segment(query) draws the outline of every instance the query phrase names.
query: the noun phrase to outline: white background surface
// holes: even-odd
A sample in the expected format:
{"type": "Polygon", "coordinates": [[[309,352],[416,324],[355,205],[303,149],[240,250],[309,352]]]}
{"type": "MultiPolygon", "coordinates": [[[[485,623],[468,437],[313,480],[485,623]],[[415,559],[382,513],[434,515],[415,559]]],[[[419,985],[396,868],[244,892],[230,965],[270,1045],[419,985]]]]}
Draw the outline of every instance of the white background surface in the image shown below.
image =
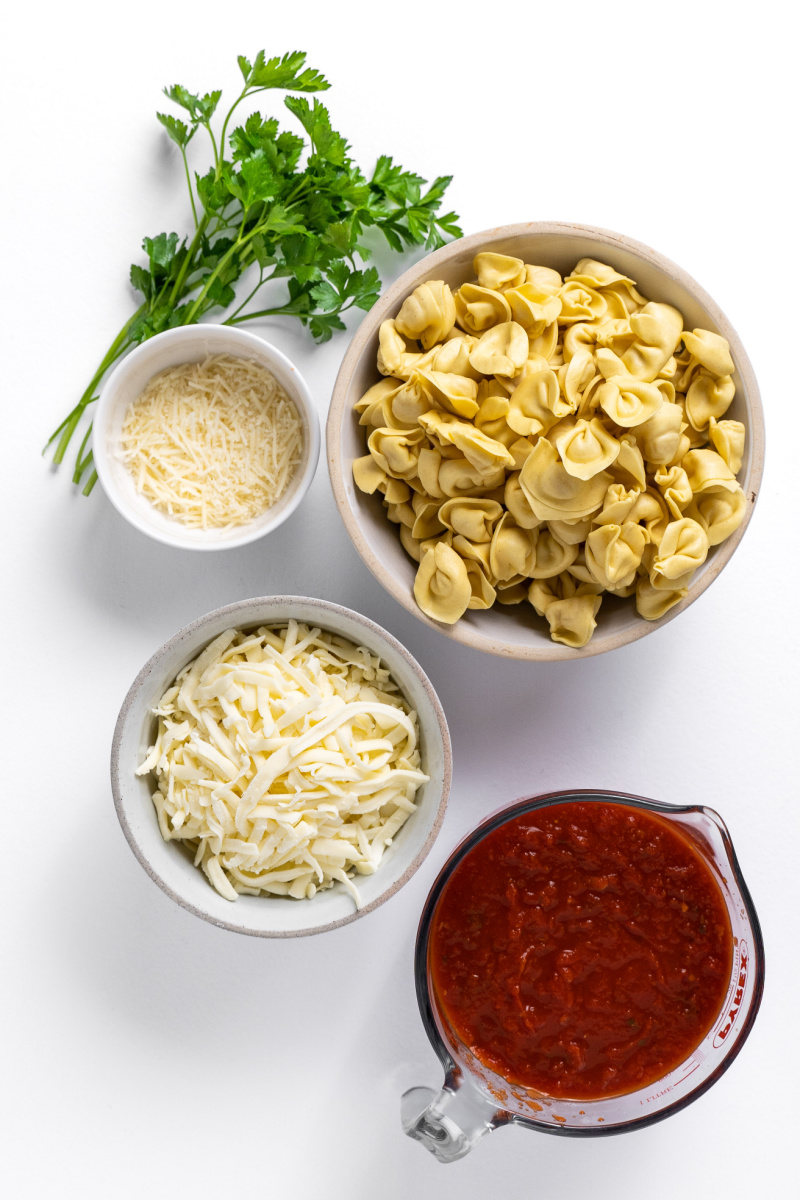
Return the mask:
{"type": "MultiPolygon", "coordinates": [[[[796,1194],[797,959],[797,762],[789,744],[797,730],[797,358],[796,33],[779,4],[409,4],[396,8],[368,3],[92,4],[21,6],[4,31],[4,364],[7,369],[2,437],[3,535],[3,942],[2,1174],[12,1199],[283,1196],[353,1198],[592,1195],[593,1200],[796,1194]],[[323,461],[307,503],[275,536],[242,549],[207,556],[163,548],[128,528],[98,490],[88,501],[74,494],[65,471],[53,478],[39,453],[133,305],[126,275],[144,234],[188,227],[180,163],[153,117],[163,84],[181,81],[194,90],[239,87],[235,55],[303,48],[334,84],[325,101],[365,169],[384,151],[423,174],[454,173],[449,199],[467,232],[529,218],[578,220],[626,232],[674,258],[704,285],[737,326],[759,378],[767,416],[767,468],[762,496],[742,547],[716,584],[679,620],[628,648],[582,662],[536,666],[501,662],[458,647],[414,619],[384,594],[353,551],[334,508],[323,461]],[[561,1140],[511,1128],[489,1137],[465,1160],[444,1168],[399,1132],[399,1094],[410,1085],[440,1080],[415,1008],[411,961],[416,922],[429,886],[451,846],[488,811],[522,794],[579,785],[621,789],[672,802],[713,804],[727,820],[764,926],[768,981],[761,1016],[735,1067],[697,1104],[658,1126],[611,1140],[561,1140]],[[319,595],[359,609],[397,634],[427,669],[449,717],[456,761],[452,800],[440,839],[420,872],[398,896],[363,921],[317,939],[270,943],[218,931],[179,909],[148,880],[124,842],[110,799],[107,756],[117,709],[137,669],[159,644],[198,613],[239,598],[278,591],[319,595]]],[[[254,326],[299,363],[323,415],[348,335],[320,349],[289,323],[254,326]]]]}

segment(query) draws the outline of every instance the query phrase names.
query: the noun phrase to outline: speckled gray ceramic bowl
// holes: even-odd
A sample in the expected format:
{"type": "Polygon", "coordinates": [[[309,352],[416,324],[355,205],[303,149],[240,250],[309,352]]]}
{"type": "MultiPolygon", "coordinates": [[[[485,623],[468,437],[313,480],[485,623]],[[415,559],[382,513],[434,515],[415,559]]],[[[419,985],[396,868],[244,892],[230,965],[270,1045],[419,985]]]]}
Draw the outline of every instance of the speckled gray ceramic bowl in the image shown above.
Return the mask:
{"type": "Polygon", "coordinates": [[[111,782],[117,814],[130,847],[151,878],[180,906],[221,928],[262,937],[290,937],[322,932],[348,923],[373,911],[408,881],[426,857],[440,829],[449,792],[451,773],[451,745],[445,714],[429,680],[411,654],[385,630],[358,613],[323,600],[304,597],[278,596],[246,600],[215,610],[183,628],[151,657],[137,676],[125,699],[116,725],[111,754],[111,782]],[[338,634],[379,654],[418,715],[423,768],[431,779],[417,794],[419,809],[395,837],[375,874],[357,879],[364,906],[357,911],[351,898],[340,884],[309,899],[240,896],[234,903],[226,900],[213,889],[181,843],[162,840],[151,796],[153,777],[137,777],[135,772],[154,740],[155,720],[151,710],[183,667],[219,634],[229,628],[250,628],[269,623],[282,623],[292,618],[338,634]]]}

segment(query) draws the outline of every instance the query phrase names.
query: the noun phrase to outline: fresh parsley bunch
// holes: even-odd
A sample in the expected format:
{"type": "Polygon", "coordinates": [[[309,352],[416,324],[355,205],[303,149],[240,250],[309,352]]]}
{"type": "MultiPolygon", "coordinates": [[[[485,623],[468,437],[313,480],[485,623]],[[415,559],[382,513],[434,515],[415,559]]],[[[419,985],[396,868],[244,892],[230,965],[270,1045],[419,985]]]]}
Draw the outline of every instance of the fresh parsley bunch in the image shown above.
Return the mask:
{"type": "MultiPolygon", "coordinates": [[[[194,233],[182,240],[176,232],[143,239],[147,265],[132,265],[129,279],[143,301],[115,338],[77,405],[47,443],[57,441],[53,461],[61,464],[69,444],[108,369],[133,346],[166,329],[197,322],[213,309],[228,309],[239,299],[235,287],[246,273],[248,290],[224,323],[232,325],[267,316],[286,315],[298,318],[319,342],[329,340],[333,331],[345,328],[340,314],[353,307],[369,310],[380,294],[380,280],[375,267],[359,268],[356,260],[366,261],[371,253],[360,239],[369,227],[379,229],[395,252],[416,244],[432,249],[461,234],[456,213],[438,214],[451,176],[437,177],[427,189],[425,180],[382,156],[368,179],[350,157],[350,145],[332,128],[326,106],[302,95],[286,95],[284,102],[309,139],[279,128],[278,120],[254,113],[228,132],[234,112],[245,98],[273,88],[295,93],[319,93],[331,86],[318,71],[305,67],[306,54],[294,52],[267,60],[262,50],[253,60],[237,58],[245,84],[215,134],[211,123],[223,93],[217,90],[198,97],[178,84],[163,90],[183,110],[183,117],[158,112],[158,119],[181,152],[194,220],[194,233]],[[209,135],[214,164],[192,182],[185,149],[201,128],[209,135]],[[260,309],[254,299],[270,279],[287,279],[285,303],[260,309]]],[[[78,453],[72,480],[88,495],[97,478],[89,448],[90,424],[78,453]]]]}

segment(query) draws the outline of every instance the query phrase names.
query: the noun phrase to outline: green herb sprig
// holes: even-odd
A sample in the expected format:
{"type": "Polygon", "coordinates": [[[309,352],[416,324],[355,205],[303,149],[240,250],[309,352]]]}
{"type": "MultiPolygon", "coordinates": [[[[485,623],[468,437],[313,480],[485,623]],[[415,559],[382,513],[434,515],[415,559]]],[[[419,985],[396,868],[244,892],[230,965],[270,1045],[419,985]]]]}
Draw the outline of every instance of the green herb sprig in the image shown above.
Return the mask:
{"type": "MultiPolygon", "coordinates": [[[[301,94],[325,91],[331,86],[321,73],[305,66],[306,54],[297,51],[267,60],[262,50],[252,62],[241,55],[237,60],[245,84],[215,134],[212,124],[222,93],[218,90],[198,96],[178,84],[164,89],[166,96],[183,110],[182,117],[158,112],[157,118],[181,153],[195,227],[190,237],[163,232],[142,242],[148,264],[131,266],[130,281],[144,299],[113,341],[76,406],[49,439],[46,449],[56,442],[52,461],[60,465],[87,408],[97,399],[98,388],[109,368],[132,347],[166,329],[197,322],[213,310],[229,309],[238,299],[235,286],[247,274],[248,291],[223,323],[233,325],[269,316],[296,316],[320,343],[345,327],[340,315],[353,307],[368,311],[380,294],[380,279],[376,267],[357,267],[371,256],[362,239],[365,229],[377,228],[396,253],[410,246],[440,247],[448,237],[460,237],[457,213],[438,213],[451,176],[439,176],[431,184],[382,155],[368,179],[351,158],[349,143],[332,128],[326,106],[301,94]],[[284,97],[285,106],[300,124],[309,141],[255,112],[229,131],[234,112],[245,99],[272,88],[299,94],[284,97]],[[208,135],[214,163],[204,175],[190,173],[186,149],[201,128],[208,135]],[[254,301],[265,284],[278,278],[288,281],[285,302],[261,309],[254,301]]],[[[89,444],[91,424],[81,443],[72,477],[88,496],[97,479],[89,444]]]]}

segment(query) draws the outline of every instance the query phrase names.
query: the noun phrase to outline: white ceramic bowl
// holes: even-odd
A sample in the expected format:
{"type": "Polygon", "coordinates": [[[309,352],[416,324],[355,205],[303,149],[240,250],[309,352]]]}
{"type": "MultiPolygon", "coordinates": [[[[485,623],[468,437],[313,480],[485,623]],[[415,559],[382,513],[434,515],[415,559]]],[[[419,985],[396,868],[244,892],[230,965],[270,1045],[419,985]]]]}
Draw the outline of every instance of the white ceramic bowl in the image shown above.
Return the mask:
{"type": "Polygon", "coordinates": [[[527,660],[561,660],[595,655],[641,638],[679,616],[710,585],[733,554],[749,522],[761,482],[764,450],[763,415],[754,373],[738,335],[714,301],[684,270],[652,249],[623,235],[592,227],[563,223],[531,223],[501,227],[455,241],[417,263],[388,290],[362,322],[345,356],[337,379],[327,425],[327,452],[334,495],[345,526],[359,554],[377,579],[405,609],[454,640],[492,654],[527,660]],[[696,572],[687,597],[657,622],[646,621],[637,614],[633,601],[605,596],[593,637],[581,650],[551,642],[547,626],[527,603],[508,607],[496,605],[489,611],[469,611],[452,627],[429,619],[416,605],[412,590],[417,566],[403,550],[395,526],[388,521],[379,495],[367,496],[354,487],[352,462],[366,453],[364,434],[352,405],[380,378],[375,364],[380,322],[396,315],[406,297],[425,280],[442,279],[454,287],[473,278],[472,261],[478,251],[492,249],[568,273],[581,257],[595,257],[632,278],[649,299],[673,304],[683,313],[687,328],[702,327],[721,333],[729,342],[735,365],[736,396],[726,416],[743,421],[747,428],[746,452],[739,479],[749,501],[743,523],[726,541],[712,549],[704,566],[696,572]]]}
{"type": "Polygon", "coordinates": [[[266,937],[289,937],[322,932],[348,923],[374,910],[408,881],[426,857],[440,829],[446,807],[451,775],[451,747],[446,719],[433,687],[417,662],[395,638],[362,615],[326,601],[304,597],[276,596],[246,600],[215,610],[183,628],[151,657],[134,681],[120,711],[113,740],[111,759],[111,782],[117,814],[130,847],[148,874],[176,903],[216,926],[237,932],[266,937]],[[419,809],[394,838],[375,874],[357,878],[364,906],[358,910],[341,884],[317,893],[312,899],[240,896],[234,903],[222,898],[193,864],[186,847],[162,840],[151,796],[153,777],[137,777],[135,771],[154,741],[156,720],[151,711],[178,673],[220,633],[232,627],[249,628],[268,623],[282,623],[292,618],[339,634],[380,656],[418,715],[423,769],[431,778],[417,793],[419,809]]]}
{"type": "Polygon", "coordinates": [[[320,449],[320,423],[304,379],[285,355],[255,334],[224,325],[200,324],[168,330],[141,344],[121,361],[103,385],[95,413],[93,428],[93,455],[99,479],[111,503],[134,527],[162,543],[186,549],[205,550],[228,549],[254,541],[280,526],[300,504],[315,475],[320,449]],[[263,514],[246,524],[226,530],[213,529],[205,530],[191,529],[158,510],[136,490],[132,474],[118,456],[122,426],[129,406],[156,373],[185,362],[196,362],[220,353],[247,358],[268,368],[294,402],[303,423],[303,456],[283,496],[263,514]]]}

